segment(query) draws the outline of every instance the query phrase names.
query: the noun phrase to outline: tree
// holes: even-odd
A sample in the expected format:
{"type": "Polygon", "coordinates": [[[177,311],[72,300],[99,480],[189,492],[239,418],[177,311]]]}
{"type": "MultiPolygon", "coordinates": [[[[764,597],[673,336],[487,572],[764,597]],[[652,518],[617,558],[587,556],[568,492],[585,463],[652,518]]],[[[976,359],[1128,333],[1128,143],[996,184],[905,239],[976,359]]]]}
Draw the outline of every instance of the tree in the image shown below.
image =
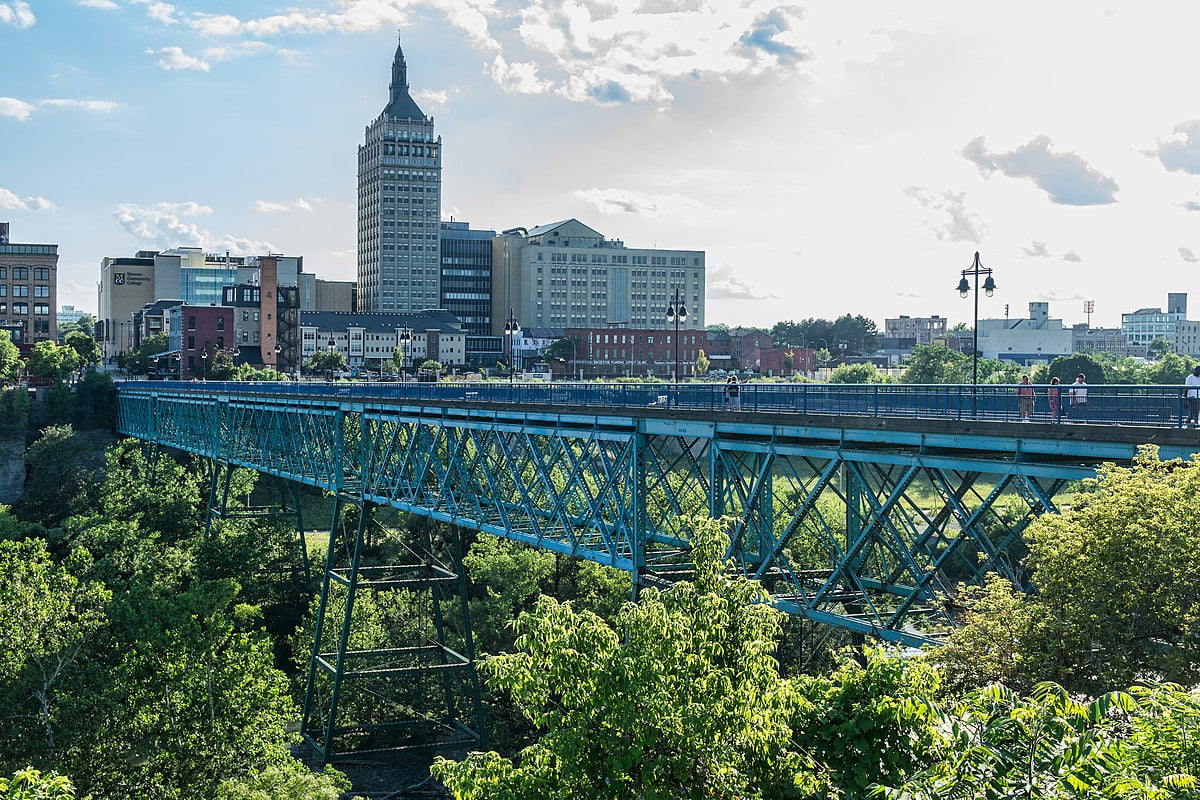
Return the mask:
{"type": "Polygon", "coordinates": [[[444,366],[441,362],[430,359],[422,363],[419,370],[422,375],[431,375],[436,380],[445,370],[444,366]]]}
{"type": "Polygon", "coordinates": [[[783,353],[782,360],[783,371],[790,374],[794,371],[795,363],[795,352],[792,350],[788,350],[783,353]]]}
{"type": "Polygon", "coordinates": [[[16,378],[20,371],[22,364],[18,348],[12,341],[10,331],[0,331],[0,381],[10,382],[16,378]]]}
{"type": "Polygon", "coordinates": [[[102,355],[99,345],[91,334],[72,329],[65,335],[64,342],[66,346],[74,350],[79,360],[79,366],[86,368],[100,363],[102,355]]]}
{"type": "Polygon", "coordinates": [[[579,345],[578,341],[568,338],[560,338],[552,342],[547,348],[544,353],[546,358],[564,362],[572,361],[577,357],[579,345]]]}
{"type": "Polygon", "coordinates": [[[828,378],[829,383],[850,384],[884,383],[889,381],[888,377],[879,371],[873,364],[864,362],[863,363],[843,364],[833,370],[828,378]]]}
{"type": "Polygon", "coordinates": [[[1058,356],[1049,365],[1044,375],[1046,383],[1053,377],[1058,377],[1062,383],[1073,383],[1078,374],[1084,374],[1087,382],[1091,384],[1103,384],[1105,377],[1104,367],[1092,356],[1082,353],[1077,353],[1070,356],[1058,356]]]}
{"type": "Polygon", "coordinates": [[[318,351],[309,358],[306,366],[311,370],[315,372],[323,372],[332,373],[344,371],[347,366],[347,362],[346,358],[342,353],[335,351],[318,351]]]}
{"type": "Polygon", "coordinates": [[[215,800],[338,800],[352,787],[345,775],[328,765],[319,773],[310,771],[298,762],[290,761],[260,770],[244,778],[224,780],[216,790],[215,800]]]}
{"type": "Polygon", "coordinates": [[[704,350],[698,350],[695,362],[695,374],[700,375],[707,374],[711,365],[711,363],[704,350]]]}
{"type": "Polygon", "coordinates": [[[832,360],[832,356],[829,350],[825,348],[819,348],[814,353],[814,361],[817,367],[819,368],[828,366],[832,360]]]}
{"type": "Polygon", "coordinates": [[[1200,516],[1200,461],[1160,461],[1153,446],[1141,449],[1132,466],[1103,465],[1069,510],[1041,516],[1025,530],[1032,594],[1009,597],[1010,589],[993,581],[979,595],[963,597],[975,603],[963,626],[951,635],[948,648],[934,657],[945,667],[952,683],[961,686],[994,678],[1025,689],[1042,680],[1055,680],[1073,691],[1093,693],[1143,680],[1165,680],[1190,685],[1200,682],[1200,549],[1195,546],[1194,523],[1200,516]]]}
{"type": "Polygon", "coordinates": [[[143,338],[140,347],[122,355],[119,359],[120,366],[131,374],[147,374],[152,366],[150,357],[166,351],[169,346],[169,338],[165,333],[143,338]]]}
{"type": "MultiPolygon", "coordinates": [[[[239,367],[234,362],[234,351],[222,348],[209,350],[206,351],[208,357],[206,366],[202,365],[202,369],[206,371],[206,379],[220,381],[231,381],[236,379],[239,367]]],[[[202,358],[202,363],[206,360],[202,358]]]]}
{"type": "Polygon", "coordinates": [[[1147,346],[1147,358],[1157,361],[1164,357],[1165,355],[1174,353],[1174,347],[1171,342],[1162,337],[1155,337],[1147,346]]]}
{"type": "Polygon", "coordinates": [[[59,326],[59,333],[65,336],[68,332],[77,331],[90,335],[94,335],[97,321],[95,316],[89,313],[81,315],[79,320],[59,326]]]}
{"type": "Polygon", "coordinates": [[[970,381],[971,371],[971,357],[951,350],[943,345],[917,345],[908,360],[901,381],[908,384],[962,384],[970,381]]]}
{"type": "Polygon", "coordinates": [[[25,457],[27,480],[24,494],[15,506],[23,517],[50,525],[57,525],[68,516],[86,511],[97,489],[97,481],[89,463],[94,457],[93,447],[88,439],[77,434],[70,425],[52,425],[43,430],[40,437],[26,450],[25,457]]]}
{"type": "Polygon", "coordinates": [[[79,356],[73,348],[65,345],[61,346],[52,341],[47,340],[36,343],[31,350],[27,368],[30,375],[36,378],[57,383],[61,383],[80,367],[81,361],[79,356]]]}
{"type": "Polygon", "coordinates": [[[459,763],[438,759],[433,770],[458,799],[677,797],[684,786],[687,796],[725,799],[803,796],[822,784],[809,760],[792,744],[789,720],[798,699],[790,682],[780,677],[773,654],[782,616],[767,604],[765,591],[754,582],[726,578],[723,556],[729,541],[720,522],[694,519],[691,523],[695,581],[678,583],[666,590],[646,590],[638,604],[626,604],[611,626],[595,615],[545,597],[516,621],[518,652],[489,658],[482,667],[491,687],[508,692],[517,708],[538,731],[538,739],[511,760],[493,752],[472,754],[459,763]]]}
{"type": "Polygon", "coordinates": [[[1143,382],[1150,384],[1163,385],[1174,385],[1181,384],[1198,362],[1192,358],[1181,356],[1171,351],[1162,355],[1156,363],[1145,365],[1142,375],[1143,382]]]}
{"type": "Polygon", "coordinates": [[[76,797],[75,790],[69,779],[51,772],[44,774],[35,769],[27,768],[15,772],[11,779],[0,778],[0,800],[72,800],[76,797]]]}

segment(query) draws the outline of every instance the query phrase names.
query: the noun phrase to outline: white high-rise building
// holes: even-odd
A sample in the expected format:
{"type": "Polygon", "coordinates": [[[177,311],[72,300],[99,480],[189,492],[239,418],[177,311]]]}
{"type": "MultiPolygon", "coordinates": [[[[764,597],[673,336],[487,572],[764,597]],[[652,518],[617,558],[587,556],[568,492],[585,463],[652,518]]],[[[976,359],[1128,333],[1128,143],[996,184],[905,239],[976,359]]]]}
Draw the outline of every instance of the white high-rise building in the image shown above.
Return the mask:
{"type": "Polygon", "coordinates": [[[439,306],[439,220],[442,158],[440,138],[435,135],[433,117],[426,117],[409,93],[406,63],[399,44],[394,55],[389,101],[380,115],[366,127],[364,144],[358,149],[358,276],[359,308],[364,311],[413,312],[439,306]]]}

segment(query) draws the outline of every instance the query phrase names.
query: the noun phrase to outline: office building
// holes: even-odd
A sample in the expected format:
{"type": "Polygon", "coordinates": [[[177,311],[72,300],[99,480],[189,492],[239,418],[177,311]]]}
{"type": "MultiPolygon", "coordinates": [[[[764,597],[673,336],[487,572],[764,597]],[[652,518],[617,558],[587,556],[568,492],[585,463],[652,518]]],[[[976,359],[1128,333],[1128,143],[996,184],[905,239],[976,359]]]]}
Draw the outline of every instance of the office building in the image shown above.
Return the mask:
{"type": "Polygon", "coordinates": [[[1146,350],[1145,346],[1131,343],[1124,332],[1119,328],[1090,327],[1087,323],[1079,323],[1072,326],[1072,351],[1077,352],[1101,352],[1120,357],[1129,356],[1144,357],[1146,350]]]}
{"type": "Polygon", "coordinates": [[[486,336],[491,334],[492,242],[496,234],[493,230],[471,229],[467,222],[443,221],[440,228],[440,307],[450,312],[459,319],[469,336],[486,336]]]}
{"type": "Polygon", "coordinates": [[[425,115],[410,95],[404,53],[398,44],[394,57],[388,102],[381,114],[366,127],[364,143],[358,148],[358,208],[357,269],[361,309],[370,312],[412,312],[437,306],[439,301],[439,276],[438,255],[442,161],[441,140],[435,135],[433,118],[425,115]]]}
{"type": "Polygon", "coordinates": [[[1187,293],[1168,293],[1167,311],[1160,308],[1142,308],[1130,313],[1122,314],[1121,329],[1130,343],[1144,347],[1156,339],[1165,339],[1174,347],[1178,345],[1179,324],[1187,319],[1187,293]]]}
{"type": "Polygon", "coordinates": [[[978,325],[978,343],[980,354],[986,358],[1014,361],[1024,365],[1048,362],[1057,356],[1070,355],[1073,351],[1073,330],[1064,327],[1062,319],[1049,319],[1049,304],[1045,302],[1030,302],[1029,307],[1029,318],[981,319],[978,325]]]}
{"type": "Polygon", "coordinates": [[[901,315],[896,318],[885,319],[885,337],[891,339],[914,339],[916,345],[931,345],[934,340],[944,336],[947,329],[947,319],[937,315],[926,317],[913,317],[905,315],[901,315]]]}
{"type": "Polygon", "coordinates": [[[354,312],[359,311],[357,282],[321,279],[310,273],[301,273],[298,280],[300,311],[321,311],[354,312]]]}
{"type": "Polygon", "coordinates": [[[77,308],[73,305],[61,305],[56,314],[56,320],[57,324],[60,329],[64,326],[80,322],[85,316],[89,316],[89,312],[77,308]]]}
{"type": "Polygon", "coordinates": [[[262,257],[259,262],[258,282],[224,287],[222,305],[234,309],[232,346],[237,348],[236,362],[261,367],[268,367],[291,373],[296,371],[299,341],[299,288],[295,286],[280,286],[277,281],[277,263],[275,257],[262,257]]]}
{"type": "Polygon", "coordinates": [[[333,350],[345,356],[350,366],[374,369],[388,366],[399,347],[406,370],[418,367],[426,360],[438,361],[444,365],[457,367],[465,364],[465,335],[458,320],[446,311],[427,310],[414,313],[378,313],[300,312],[299,317],[301,356],[305,364],[318,350],[333,350]]]}
{"type": "Polygon", "coordinates": [[[688,314],[682,328],[695,330],[704,329],[705,259],[704,251],[628,248],[622,241],[606,239],[604,235],[573,218],[529,229],[514,228],[493,239],[492,334],[501,336],[511,308],[519,325],[586,329],[620,325],[633,329],[665,329],[675,324],[665,314],[677,288],[688,314]]]}
{"type": "MultiPolygon", "coordinates": [[[[168,334],[169,316],[171,309],[184,305],[182,301],[177,299],[166,299],[156,301],[145,306],[132,314],[132,336],[131,349],[138,349],[151,337],[168,334]]],[[[168,349],[164,347],[160,350],[165,353],[168,349]]]]}
{"type": "Polygon", "coordinates": [[[20,330],[22,342],[30,344],[45,340],[55,341],[57,337],[57,324],[56,317],[58,244],[25,244],[12,242],[8,223],[4,223],[4,241],[0,243],[0,325],[11,331],[20,330]]]}
{"type": "Polygon", "coordinates": [[[225,286],[257,285],[261,282],[262,262],[269,261],[273,264],[274,282],[280,286],[296,287],[303,276],[303,257],[279,255],[259,256],[238,256],[205,253],[201,248],[181,247],[160,251],[139,251],[132,257],[104,258],[101,263],[101,275],[98,287],[98,326],[100,343],[105,359],[110,361],[130,349],[133,336],[131,314],[157,300],[174,299],[193,306],[220,305],[224,300],[225,286]]]}

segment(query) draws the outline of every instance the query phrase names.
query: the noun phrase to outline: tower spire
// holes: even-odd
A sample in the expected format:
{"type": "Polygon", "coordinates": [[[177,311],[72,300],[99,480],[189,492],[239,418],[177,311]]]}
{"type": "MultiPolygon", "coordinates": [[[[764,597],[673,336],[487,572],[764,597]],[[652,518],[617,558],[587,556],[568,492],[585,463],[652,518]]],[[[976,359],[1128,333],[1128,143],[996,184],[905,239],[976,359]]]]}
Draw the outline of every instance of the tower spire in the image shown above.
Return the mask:
{"type": "Polygon", "coordinates": [[[391,82],[389,88],[389,101],[384,110],[385,114],[395,119],[403,119],[424,120],[425,116],[410,95],[407,74],[407,67],[402,45],[398,42],[393,61],[391,82]]]}
{"type": "Polygon", "coordinates": [[[407,68],[402,46],[399,40],[399,31],[398,33],[398,42],[393,61],[392,70],[392,79],[390,87],[390,99],[394,102],[400,92],[407,93],[409,88],[407,80],[407,68]]]}

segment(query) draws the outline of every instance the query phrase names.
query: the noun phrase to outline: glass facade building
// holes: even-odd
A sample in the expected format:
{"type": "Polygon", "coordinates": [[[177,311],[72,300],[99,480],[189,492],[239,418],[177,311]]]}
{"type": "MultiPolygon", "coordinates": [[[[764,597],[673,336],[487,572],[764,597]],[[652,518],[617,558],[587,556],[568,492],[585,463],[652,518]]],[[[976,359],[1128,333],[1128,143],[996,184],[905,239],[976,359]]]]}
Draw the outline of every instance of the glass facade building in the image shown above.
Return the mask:
{"type": "Polygon", "coordinates": [[[238,283],[237,267],[205,267],[199,268],[185,267],[180,270],[180,299],[190,305],[221,305],[223,301],[223,287],[238,283]]]}
{"type": "Polygon", "coordinates": [[[440,308],[447,310],[462,322],[464,331],[470,336],[487,336],[491,331],[492,240],[496,234],[493,230],[471,230],[467,222],[442,222],[440,232],[440,257],[441,281],[440,308]]]}

